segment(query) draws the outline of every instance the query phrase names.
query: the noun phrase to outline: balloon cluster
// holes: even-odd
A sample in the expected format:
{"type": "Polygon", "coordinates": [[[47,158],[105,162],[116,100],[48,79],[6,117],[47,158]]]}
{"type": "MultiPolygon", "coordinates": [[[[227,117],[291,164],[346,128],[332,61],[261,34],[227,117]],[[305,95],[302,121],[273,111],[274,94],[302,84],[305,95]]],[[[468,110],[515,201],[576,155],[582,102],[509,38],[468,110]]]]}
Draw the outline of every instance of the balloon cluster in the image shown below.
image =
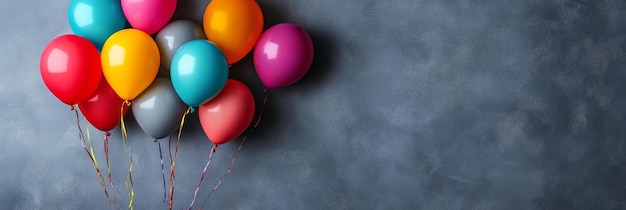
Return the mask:
{"type": "MultiPolygon", "coordinates": [[[[190,20],[172,20],[177,4],[177,0],[71,0],[68,9],[68,21],[73,33],[56,37],[44,48],[40,60],[40,71],[43,81],[50,92],[62,102],[73,107],[78,106],[85,119],[94,127],[105,132],[105,150],[108,158],[107,135],[120,123],[122,127],[122,138],[126,136],[123,118],[130,108],[135,119],[143,131],[154,139],[160,139],[169,136],[179,126],[179,136],[186,115],[196,110],[203,130],[210,141],[216,146],[227,142],[242,134],[251,124],[256,110],[254,98],[249,88],[242,82],[229,78],[229,68],[252,51],[255,70],[267,90],[287,87],[301,79],[310,68],[313,58],[313,44],[309,35],[302,27],[289,23],[280,23],[264,30],[263,12],[255,0],[212,0],[205,9],[202,26],[190,20]]],[[[100,175],[94,156],[88,152],[97,170],[100,175]]],[[[129,206],[132,210],[132,200],[134,193],[129,192],[131,199],[129,206]]],[[[170,202],[174,191],[170,188],[170,202]]],[[[170,181],[173,176],[173,161],[170,181]]],[[[132,170],[132,156],[129,174],[132,170]]],[[[104,193],[108,195],[103,182],[104,193]]]]}
{"type": "Polygon", "coordinates": [[[241,134],[251,123],[256,107],[250,90],[244,83],[228,78],[229,66],[239,61],[252,51],[255,70],[267,90],[287,87],[302,78],[311,66],[313,55],[313,44],[307,32],[300,27],[289,23],[276,24],[263,32],[263,14],[258,4],[253,0],[212,0],[205,9],[202,26],[188,20],[171,20],[177,5],[177,0],[72,0],[69,5],[68,18],[73,34],[62,35],[52,40],[43,51],[40,62],[40,70],[45,86],[62,102],[69,105],[78,105],[85,118],[96,128],[103,131],[110,131],[118,124],[130,105],[136,120],[145,133],[156,139],[167,137],[175,128],[187,108],[197,108],[202,127],[210,141],[217,144],[225,143],[241,134]]]}

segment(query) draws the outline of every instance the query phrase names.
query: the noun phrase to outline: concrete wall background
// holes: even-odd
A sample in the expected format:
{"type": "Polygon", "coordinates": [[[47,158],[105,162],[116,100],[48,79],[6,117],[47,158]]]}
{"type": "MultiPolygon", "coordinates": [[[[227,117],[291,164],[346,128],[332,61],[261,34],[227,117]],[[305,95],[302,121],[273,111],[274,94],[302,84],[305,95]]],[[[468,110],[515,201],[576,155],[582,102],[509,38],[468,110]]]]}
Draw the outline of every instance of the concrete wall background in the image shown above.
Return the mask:
{"type": "MultiPolygon", "coordinates": [[[[281,22],[292,22],[306,28],[312,36],[316,49],[314,64],[308,75],[295,85],[271,92],[261,124],[251,136],[238,157],[233,170],[207,204],[212,209],[579,209],[620,209],[625,207],[626,148],[624,84],[626,2],[609,0],[589,1],[548,1],[460,0],[336,1],[322,0],[302,1],[268,0],[258,2],[265,13],[266,27],[281,22]]],[[[38,64],[42,49],[54,37],[71,32],[66,19],[68,1],[2,1],[0,5],[0,72],[0,140],[0,206],[5,209],[108,209],[107,203],[92,165],[79,143],[74,115],[45,88],[39,73],[38,64]]],[[[163,209],[161,175],[157,147],[128,114],[129,146],[134,157],[135,209],[163,209]]],[[[189,205],[211,146],[201,130],[196,115],[192,115],[186,125],[177,160],[175,208],[183,208],[189,205]]],[[[115,192],[122,205],[128,202],[123,182],[127,172],[128,158],[123,152],[119,129],[115,129],[110,146],[115,192]]],[[[241,137],[219,148],[199,194],[201,201],[225,170],[241,137]]],[[[262,99],[262,90],[249,56],[232,68],[231,77],[241,79],[252,88],[258,100],[262,99]]],[[[208,0],[181,0],[175,18],[191,19],[199,23],[208,0]]],[[[100,167],[104,166],[103,134],[91,128],[100,167]]]]}

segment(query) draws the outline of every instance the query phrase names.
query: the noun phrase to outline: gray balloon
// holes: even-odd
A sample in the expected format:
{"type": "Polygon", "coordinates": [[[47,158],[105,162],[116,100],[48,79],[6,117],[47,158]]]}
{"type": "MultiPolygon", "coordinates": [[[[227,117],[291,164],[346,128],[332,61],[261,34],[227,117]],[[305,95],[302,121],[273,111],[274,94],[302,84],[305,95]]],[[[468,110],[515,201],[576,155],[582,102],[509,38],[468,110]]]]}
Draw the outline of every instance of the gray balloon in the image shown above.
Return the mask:
{"type": "Polygon", "coordinates": [[[183,115],[186,111],[188,106],[182,101],[176,93],[170,80],[163,78],[156,78],[150,86],[145,91],[132,101],[131,109],[136,120],[139,125],[145,133],[156,139],[164,138],[170,135],[173,131],[177,130],[183,115]]]}
{"type": "Polygon", "coordinates": [[[192,40],[199,39],[206,39],[206,37],[202,27],[194,22],[187,20],[177,20],[170,23],[158,32],[156,36],[155,41],[159,49],[161,58],[161,67],[159,71],[159,76],[169,78],[170,76],[170,69],[171,61],[176,51],[181,46],[187,42],[192,40]]]}

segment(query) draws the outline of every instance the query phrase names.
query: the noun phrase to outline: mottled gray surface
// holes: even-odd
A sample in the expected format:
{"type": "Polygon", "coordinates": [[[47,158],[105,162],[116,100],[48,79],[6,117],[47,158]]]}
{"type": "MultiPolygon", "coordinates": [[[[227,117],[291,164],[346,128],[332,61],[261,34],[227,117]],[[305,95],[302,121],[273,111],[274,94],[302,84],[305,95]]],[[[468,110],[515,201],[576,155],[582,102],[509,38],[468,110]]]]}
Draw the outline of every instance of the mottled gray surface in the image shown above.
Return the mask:
{"type": "MultiPolygon", "coordinates": [[[[440,0],[354,1],[313,0],[309,1],[259,1],[266,17],[266,27],[281,22],[297,23],[309,31],[317,48],[313,68],[303,80],[288,88],[272,91],[260,125],[245,144],[232,172],[207,204],[213,209],[614,209],[626,209],[626,119],[625,80],[626,2],[616,0],[576,1],[440,0]]],[[[0,189],[1,209],[108,209],[107,203],[92,165],[79,144],[74,114],[49,93],[41,80],[38,68],[39,56],[46,43],[56,36],[70,32],[66,19],[67,1],[1,1],[0,95],[1,102],[0,189]]],[[[131,152],[134,156],[135,209],[164,209],[157,145],[143,133],[131,117],[127,117],[131,152]]],[[[191,115],[184,132],[177,163],[175,208],[180,209],[189,204],[211,146],[201,130],[196,115],[191,115]]],[[[124,204],[128,201],[123,185],[129,160],[123,151],[118,128],[111,137],[111,158],[117,198],[124,204]]],[[[219,148],[200,193],[200,201],[226,169],[240,138],[219,148]]],[[[232,77],[241,79],[251,86],[258,100],[262,99],[262,91],[249,57],[232,67],[232,77]]],[[[200,22],[206,1],[181,0],[176,15],[200,22]]],[[[92,129],[98,159],[103,167],[102,134],[92,129]]]]}

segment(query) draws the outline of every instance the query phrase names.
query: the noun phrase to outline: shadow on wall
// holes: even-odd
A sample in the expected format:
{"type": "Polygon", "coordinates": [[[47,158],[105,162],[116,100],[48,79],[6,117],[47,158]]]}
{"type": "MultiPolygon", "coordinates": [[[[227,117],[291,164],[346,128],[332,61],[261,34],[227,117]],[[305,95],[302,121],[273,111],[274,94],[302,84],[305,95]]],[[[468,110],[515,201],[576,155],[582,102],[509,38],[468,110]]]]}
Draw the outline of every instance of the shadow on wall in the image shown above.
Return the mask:
{"type": "Polygon", "coordinates": [[[269,2],[258,2],[259,5],[262,11],[264,19],[264,27],[263,29],[264,31],[270,27],[277,24],[285,22],[288,20],[285,16],[284,9],[280,9],[280,6],[274,5],[273,3],[269,2]]]}
{"type": "Polygon", "coordinates": [[[202,22],[205,10],[210,1],[211,0],[207,0],[203,1],[177,1],[177,8],[171,20],[178,20],[183,19],[190,20],[202,25],[202,22]]]}
{"type": "Polygon", "coordinates": [[[307,73],[301,80],[294,84],[294,86],[298,86],[305,89],[318,87],[323,84],[324,79],[327,79],[330,75],[329,69],[333,69],[333,65],[337,63],[336,59],[340,56],[337,54],[338,50],[336,45],[333,41],[333,37],[320,28],[310,28],[312,29],[305,28],[308,32],[313,42],[314,46],[314,55],[313,62],[311,67],[307,73]]]}
{"type": "MultiPolygon", "coordinates": [[[[268,91],[267,102],[264,107],[265,87],[259,78],[254,67],[252,51],[240,61],[231,66],[229,78],[241,81],[250,88],[254,95],[257,108],[254,119],[249,128],[252,128],[260,116],[261,118],[258,125],[250,135],[247,141],[255,147],[267,147],[272,142],[255,142],[255,139],[269,139],[284,128],[278,127],[284,119],[282,116],[290,113],[281,113],[278,97],[279,98],[282,91],[278,91],[272,90],[268,91]]],[[[301,80],[290,86],[282,89],[294,91],[300,91],[304,89],[311,89],[318,88],[329,75],[329,70],[336,63],[337,53],[338,51],[331,35],[321,28],[308,27],[301,25],[309,34],[314,44],[314,59],[311,67],[307,73],[301,80]]],[[[279,23],[289,22],[277,7],[268,2],[258,2],[264,13],[264,30],[279,23]]],[[[247,132],[244,132],[241,136],[234,140],[238,144],[247,132]]]]}

